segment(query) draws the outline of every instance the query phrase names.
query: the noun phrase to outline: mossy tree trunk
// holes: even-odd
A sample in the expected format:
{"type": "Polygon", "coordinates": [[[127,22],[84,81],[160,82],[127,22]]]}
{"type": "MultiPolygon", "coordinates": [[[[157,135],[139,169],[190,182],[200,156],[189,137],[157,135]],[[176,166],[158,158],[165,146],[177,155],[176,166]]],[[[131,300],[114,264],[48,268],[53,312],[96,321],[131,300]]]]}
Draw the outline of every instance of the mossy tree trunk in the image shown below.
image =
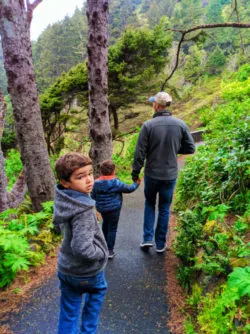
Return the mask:
{"type": "Polygon", "coordinates": [[[16,208],[23,200],[27,189],[23,173],[23,170],[20,174],[10,192],[7,191],[7,187],[8,183],[4,168],[4,163],[5,161],[1,147],[1,143],[4,127],[4,121],[7,109],[2,93],[0,89],[0,212],[2,212],[9,208],[16,208]]]}
{"type": "Polygon", "coordinates": [[[108,0],[87,0],[88,32],[88,43],[87,47],[88,57],[88,75],[89,97],[89,124],[91,141],[90,156],[94,162],[95,176],[99,175],[99,166],[102,161],[106,159],[110,159],[112,155],[112,136],[110,127],[108,105],[107,95],[108,91],[108,0]]]}
{"type": "Polygon", "coordinates": [[[43,0],[36,0],[31,4],[29,0],[0,0],[0,31],[4,57],[4,64],[8,81],[8,91],[11,96],[17,138],[21,153],[21,157],[24,167],[24,173],[34,210],[38,212],[41,208],[41,203],[53,199],[53,188],[55,181],[51,168],[45,142],[37,90],[32,59],[31,43],[30,38],[30,25],[32,18],[33,10],[43,0]]]}

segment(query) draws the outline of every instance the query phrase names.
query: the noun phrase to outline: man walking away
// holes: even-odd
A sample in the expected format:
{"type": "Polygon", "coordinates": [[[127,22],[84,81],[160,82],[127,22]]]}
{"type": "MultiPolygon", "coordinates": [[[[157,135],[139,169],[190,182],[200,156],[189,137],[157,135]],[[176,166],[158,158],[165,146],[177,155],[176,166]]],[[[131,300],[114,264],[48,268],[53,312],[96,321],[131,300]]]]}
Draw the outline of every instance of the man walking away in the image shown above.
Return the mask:
{"type": "Polygon", "coordinates": [[[172,98],[167,92],[159,92],[148,100],[153,103],[155,112],[152,119],[145,122],[141,129],[136,147],[133,164],[132,177],[133,181],[138,180],[140,171],[146,159],[144,174],[144,188],[145,200],[144,217],[143,240],[139,246],[144,250],[148,250],[148,248],[153,246],[153,239],[155,239],[156,249],[156,253],[163,253],[166,249],[166,236],[168,228],[170,209],[178,172],[177,157],[178,154],[190,154],[194,153],[195,149],[194,141],[186,125],[183,121],[173,117],[168,108],[171,104],[172,98]],[[157,192],[159,195],[158,220],[154,231],[155,215],[155,207],[157,192]]]}

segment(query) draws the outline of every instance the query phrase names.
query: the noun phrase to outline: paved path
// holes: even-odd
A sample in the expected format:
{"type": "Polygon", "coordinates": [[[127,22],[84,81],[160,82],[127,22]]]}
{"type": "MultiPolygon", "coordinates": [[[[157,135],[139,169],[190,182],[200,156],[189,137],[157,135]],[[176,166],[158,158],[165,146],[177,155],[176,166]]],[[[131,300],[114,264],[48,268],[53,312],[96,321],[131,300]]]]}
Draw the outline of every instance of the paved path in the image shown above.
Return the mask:
{"type": "MultiPolygon", "coordinates": [[[[153,248],[147,253],[140,250],[139,245],[142,235],[143,207],[144,203],[143,194],[143,184],[140,188],[133,193],[128,195],[124,195],[124,203],[119,224],[116,243],[117,256],[109,262],[106,269],[106,275],[108,283],[108,290],[100,318],[98,334],[111,334],[134,333],[147,334],[161,333],[168,334],[167,324],[168,318],[168,307],[165,289],[166,281],[166,275],[164,268],[165,256],[157,254],[153,248]]],[[[19,315],[8,321],[10,327],[13,332],[17,334],[53,334],[57,332],[57,324],[59,309],[59,296],[58,281],[55,276],[45,284],[36,290],[32,299],[19,314],[19,315]]]]}

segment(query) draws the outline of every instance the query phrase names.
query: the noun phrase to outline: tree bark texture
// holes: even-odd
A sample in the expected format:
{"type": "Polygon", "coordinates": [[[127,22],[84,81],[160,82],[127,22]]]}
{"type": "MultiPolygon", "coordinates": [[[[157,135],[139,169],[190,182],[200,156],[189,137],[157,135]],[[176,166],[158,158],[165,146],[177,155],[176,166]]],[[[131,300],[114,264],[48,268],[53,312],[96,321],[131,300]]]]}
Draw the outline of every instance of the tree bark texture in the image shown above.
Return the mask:
{"type": "Polygon", "coordinates": [[[90,156],[93,159],[95,175],[99,176],[99,167],[101,162],[106,159],[111,159],[112,153],[112,136],[110,127],[108,105],[107,95],[108,91],[108,0],[87,0],[88,34],[88,43],[87,47],[88,55],[88,76],[89,98],[89,125],[91,141],[90,156]]]}
{"type": "Polygon", "coordinates": [[[7,188],[7,178],[4,171],[4,158],[1,147],[1,143],[4,127],[4,119],[6,114],[7,108],[6,104],[3,98],[1,91],[0,92],[0,213],[8,208],[7,188]]]}
{"type": "Polygon", "coordinates": [[[30,37],[30,25],[33,10],[41,0],[37,0],[31,5],[28,0],[24,4],[24,0],[0,0],[0,30],[4,55],[4,64],[8,81],[8,91],[11,97],[18,143],[21,151],[21,157],[24,167],[24,173],[33,207],[35,211],[41,210],[41,203],[53,199],[53,188],[55,181],[51,168],[45,142],[39,103],[38,94],[35,80],[30,37]]]}
{"type": "Polygon", "coordinates": [[[0,89],[0,212],[2,212],[9,208],[16,208],[23,201],[27,188],[23,172],[21,172],[10,193],[7,190],[8,181],[4,169],[4,163],[5,161],[1,147],[1,143],[4,127],[4,119],[7,111],[7,107],[0,89]]]}

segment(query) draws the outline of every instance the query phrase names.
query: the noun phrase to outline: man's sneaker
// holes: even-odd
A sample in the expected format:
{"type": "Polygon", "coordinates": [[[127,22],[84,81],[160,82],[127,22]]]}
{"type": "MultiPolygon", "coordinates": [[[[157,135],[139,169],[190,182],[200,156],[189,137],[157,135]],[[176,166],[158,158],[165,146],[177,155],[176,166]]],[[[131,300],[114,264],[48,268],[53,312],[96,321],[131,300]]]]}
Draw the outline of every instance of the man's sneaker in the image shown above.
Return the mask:
{"type": "Polygon", "coordinates": [[[113,259],[115,255],[114,251],[113,250],[109,250],[108,258],[111,259],[113,259]]]}
{"type": "Polygon", "coordinates": [[[148,248],[153,246],[153,241],[144,241],[140,243],[140,247],[143,249],[148,249],[148,248]]]}
{"type": "Polygon", "coordinates": [[[162,248],[156,248],[156,252],[159,253],[164,253],[167,247],[166,245],[162,248]]]}

